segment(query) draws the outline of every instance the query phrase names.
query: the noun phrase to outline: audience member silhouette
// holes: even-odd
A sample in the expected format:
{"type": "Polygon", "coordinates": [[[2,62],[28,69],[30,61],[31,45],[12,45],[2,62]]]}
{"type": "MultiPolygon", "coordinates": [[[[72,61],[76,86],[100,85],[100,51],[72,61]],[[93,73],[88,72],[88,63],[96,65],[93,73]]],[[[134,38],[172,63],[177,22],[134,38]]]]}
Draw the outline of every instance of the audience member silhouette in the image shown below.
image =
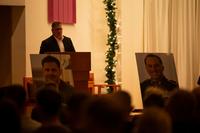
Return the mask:
{"type": "Polygon", "coordinates": [[[162,89],[160,89],[156,87],[152,87],[150,88],[147,90],[146,90],[143,100],[143,107],[145,108],[154,106],[163,108],[165,107],[165,103],[166,103],[168,98],[165,98],[165,94],[162,89]]]}
{"type": "Polygon", "coordinates": [[[170,97],[168,102],[166,106],[166,109],[169,113],[172,119],[172,125],[173,133],[191,133],[195,132],[196,126],[196,124],[194,120],[194,116],[196,105],[196,103],[194,95],[190,92],[183,89],[178,91],[170,97]]]}
{"type": "Polygon", "coordinates": [[[139,119],[136,127],[134,131],[134,133],[172,133],[172,129],[171,120],[169,115],[165,110],[154,106],[155,107],[149,107],[145,109],[144,109],[143,113],[139,119]]]}
{"type": "Polygon", "coordinates": [[[131,112],[133,111],[133,106],[131,102],[131,97],[129,93],[123,90],[119,90],[121,91],[114,92],[112,95],[114,100],[117,101],[122,111],[124,121],[123,119],[123,121],[124,125],[123,123],[123,132],[127,133],[131,133],[134,127],[136,119],[136,116],[132,117],[134,116],[131,116],[131,112]]]}
{"type": "Polygon", "coordinates": [[[72,129],[72,132],[77,132],[75,133],[82,132],[82,131],[84,127],[84,112],[86,103],[89,101],[92,96],[88,93],[84,91],[76,91],[70,98],[66,105],[66,109],[64,113],[63,111],[64,115],[65,116],[61,116],[61,118],[66,125],[69,125],[70,129],[72,129]]]}
{"type": "MultiPolygon", "coordinates": [[[[196,105],[194,117],[194,121],[196,122],[196,125],[200,125],[200,87],[197,87],[192,90],[192,94],[194,95],[196,101],[196,105]]],[[[196,128],[198,132],[200,132],[200,128],[196,128]]]]}
{"type": "Polygon", "coordinates": [[[121,133],[123,130],[123,113],[117,101],[113,100],[114,99],[107,95],[103,96],[97,96],[92,98],[88,103],[85,113],[85,132],[90,133],[121,133]]]}
{"type": "Polygon", "coordinates": [[[6,98],[2,98],[0,101],[0,132],[3,133],[21,133],[21,122],[19,110],[15,102],[11,100],[6,98]]]}
{"type": "Polygon", "coordinates": [[[34,109],[33,108],[32,117],[43,124],[42,125],[42,126],[55,125],[59,126],[67,131],[67,132],[70,131],[68,127],[63,125],[60,120],[59,115],[62,104],[61,99],[61,97],[59,93],[52,89],[46,88],[44,88],[39,91],[38,92],[36,96],[36,105],[34,109]]]}
{"type": "Polygon", "coordinates": [[[36,121],[32,119],[31,120],[30,111],[28,111],[27,101],[26,96],[26,92],[23,86],[18,84],[12,84],[14,85],[9,85],[4,87],[4,98],[10,99],[11,100],[16,103],[17,106],[19,110],[21,122],[21,127],[22,133],[30,133],[37,129],[37,128],[41,126],[41,124],[36,121]]]}

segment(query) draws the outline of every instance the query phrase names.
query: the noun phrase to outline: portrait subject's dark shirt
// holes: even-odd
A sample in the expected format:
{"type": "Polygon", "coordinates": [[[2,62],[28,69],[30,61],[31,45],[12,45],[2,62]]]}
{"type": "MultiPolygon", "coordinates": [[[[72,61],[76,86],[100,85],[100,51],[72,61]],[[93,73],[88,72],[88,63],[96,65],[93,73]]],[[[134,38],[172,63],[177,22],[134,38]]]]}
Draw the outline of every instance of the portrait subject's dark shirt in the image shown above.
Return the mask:
{"type": "Polygon", "coordinates": [[[172,80],[168,80],[167,78],[163,76],[159,81],[156,81],[156,82],[151,79],[148,79],[144,81],[140,84],[142,96],[143,97],[146,90],[151,87],[157,87],[164,90],[165,91],[173,91],[177,89],[178,89],[178,84],[177,82],[172,80]]]}
{"type": "Polygon", "coordinates": [[[67,103],[70,98],[74,92],[74,87],[70,85],[70,84],[65,82],[62,80],[60,80],[59,87],[59,93],[61,94],[62,100],[63,103],[67,103]]]}

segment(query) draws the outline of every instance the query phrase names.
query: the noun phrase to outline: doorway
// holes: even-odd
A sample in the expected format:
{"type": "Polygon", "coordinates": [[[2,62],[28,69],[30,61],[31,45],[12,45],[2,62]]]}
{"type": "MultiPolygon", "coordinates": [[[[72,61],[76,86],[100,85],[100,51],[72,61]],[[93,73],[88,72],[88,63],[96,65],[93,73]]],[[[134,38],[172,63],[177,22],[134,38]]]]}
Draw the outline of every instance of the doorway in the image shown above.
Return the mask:
{"type": "Polygon", "coordinates": [[[25,23],[25,6],[1,6],[0,4],[0,19],[1,17],[0,26],[0,42],[1,46],[0,51],[0,87],[3,86],[12,84],[16,83],[21,84],[23,84],[23,80],[22,80],[25,74],[25,23]]]}

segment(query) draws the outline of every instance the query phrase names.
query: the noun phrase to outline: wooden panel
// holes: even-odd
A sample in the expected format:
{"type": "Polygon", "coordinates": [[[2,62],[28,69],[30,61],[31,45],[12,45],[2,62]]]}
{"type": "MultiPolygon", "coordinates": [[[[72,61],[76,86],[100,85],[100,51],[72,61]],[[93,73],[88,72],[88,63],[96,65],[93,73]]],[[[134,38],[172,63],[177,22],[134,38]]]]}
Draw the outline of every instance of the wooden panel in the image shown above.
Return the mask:
{"type": "Polygon", "coordinates": [[[89,52],[66,52],[63,54],[69,54],[70,56],[71,63],[69,67],[70,68],[74,71],[78,70],[79,71],[90,71],[91,69],[91,53],[89,52]]]}

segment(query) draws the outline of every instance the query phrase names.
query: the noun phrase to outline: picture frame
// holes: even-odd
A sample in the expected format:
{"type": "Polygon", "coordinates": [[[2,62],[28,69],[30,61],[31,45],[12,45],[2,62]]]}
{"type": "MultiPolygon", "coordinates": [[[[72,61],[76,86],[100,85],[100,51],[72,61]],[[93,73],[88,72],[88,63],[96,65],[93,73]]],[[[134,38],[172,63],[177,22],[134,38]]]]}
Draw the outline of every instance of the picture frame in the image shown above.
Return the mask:
{"type": "Polygon", "coordinates": [[[44,85],[45,80],[43,75],[42,66],[41,61],[42,63],[42,59],[49,55],[54,57],[58,59],[60,63],[60,65],[62,72],[60,78],[61,79],[67,83],[68,83],[72,86],[74,86],[74,84],[72,70],[68,68],[68,67],[70,63],[70,55],[66,54],[30,54],[31,65],[32,73],[33,84],[34,84],[36,88],[38,88],[42,86],[43,85],[44,85]]]}

